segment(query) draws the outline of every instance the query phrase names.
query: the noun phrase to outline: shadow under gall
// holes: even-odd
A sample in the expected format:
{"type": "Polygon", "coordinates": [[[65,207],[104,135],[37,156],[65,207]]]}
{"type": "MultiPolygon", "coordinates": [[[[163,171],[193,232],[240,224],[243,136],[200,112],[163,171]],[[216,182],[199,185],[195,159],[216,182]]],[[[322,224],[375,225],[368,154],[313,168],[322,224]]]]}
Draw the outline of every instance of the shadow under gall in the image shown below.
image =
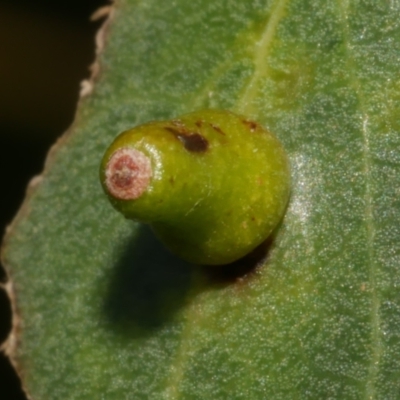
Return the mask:
{"type": "Polygon", "coordinates": [[[139,230],[128,243],[124,253],[114,269],[105,306],[105,311],[109,321],[114,327],[133,330],[139,334],[159,328],[171,318],[184,304],[187,292],[190,287],[194,270],[194,266],[170,254],[154,235],[150,228],[145,225],[140,225],[139,230]]]}
{"type": "Polygon", "coordinates": [[[225,286],[237,283],[238,282],[242,282],[246,279],[250,279],[255,274],[259,267],[263,266],[268,257],[271,248],[273,244],[273,238],[270,237],[259,245],[250,253],[240,259],[229,264],[223,265],[217,267],[213,266],[203,266],[202,269],[207,281],[210,286],[225,286]]]}
{"type": "Polygon", "coordinates": [[[258,266],[262,265],[268,254],[271,244],[271,240],[267,240],[248,255],[239,260],[227,265],[219,266],[202,266],[194,265],[184,261],[170,253],[154,235],[150,227],[140,224],[139,229],[127,244],[124,253],[114,268],[104,306],[104,310],[111,329],[125,335],[131,336],[144,336],[163,327],[183,306],[200,292],[204,290],[216,290],[243,280],[251,276],[258,266]],[[187,295],[191,290],[191,297],[187,295]]]}

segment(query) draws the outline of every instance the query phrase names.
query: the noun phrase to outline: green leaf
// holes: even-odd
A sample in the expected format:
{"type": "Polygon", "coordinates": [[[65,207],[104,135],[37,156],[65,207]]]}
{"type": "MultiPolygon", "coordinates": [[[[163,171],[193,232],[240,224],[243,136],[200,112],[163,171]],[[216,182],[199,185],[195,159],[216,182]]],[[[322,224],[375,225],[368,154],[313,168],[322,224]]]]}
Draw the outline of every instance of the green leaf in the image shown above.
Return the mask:
{"type": "Polygon", "coordinates": [[[6,239],[3,257],[9,269],[19,317],[17,349],[10,340],[7,347],[19,365],[25,386],[33,399],[398,399],[400,395],[400,168],[400,78],[400,3],[380,0],[326,2],[321,0],[229,1],[145,1],[122,0],[117,3],[100,63],[101,72],[92,94],[82,101],[72,131],[52,152],[43,178],[31,192],[6,239]],[[186,264],[166,252],[147,227],[127,221],[111,208],[100,187],[97,170],[105,148],[118,133],[140,123],[171,117],[205,107],[229,109],[260,121],[281,139],[290,156],[293,180],[292,197],[285,218],[261,266],[247,276],[238,272],[252,266],[246,259],[230,273],[186,264]]]}

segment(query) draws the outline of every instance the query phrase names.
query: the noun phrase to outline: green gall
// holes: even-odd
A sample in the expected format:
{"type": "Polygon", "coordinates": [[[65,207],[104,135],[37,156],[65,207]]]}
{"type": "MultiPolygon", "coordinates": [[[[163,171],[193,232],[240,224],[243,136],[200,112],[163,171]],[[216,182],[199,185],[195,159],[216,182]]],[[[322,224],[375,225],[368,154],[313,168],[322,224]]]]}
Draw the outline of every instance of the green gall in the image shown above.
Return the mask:
{"type": "Polygon", "coordinates": [[[290,175],[288,159],[282,146],[276,137],[257,123],[230,112],[217,110],[204,110],[182,116],[174,120],[153,122],[142,125],[121,133],[107,150],[101,162],[100,177],[103,188],[113,206],[127,218],[150,224],[156,234],[173,253],[193,263],[215,265],[230,263],[248,254],[268,237],[283,217],[290,193],[290,175]]]}

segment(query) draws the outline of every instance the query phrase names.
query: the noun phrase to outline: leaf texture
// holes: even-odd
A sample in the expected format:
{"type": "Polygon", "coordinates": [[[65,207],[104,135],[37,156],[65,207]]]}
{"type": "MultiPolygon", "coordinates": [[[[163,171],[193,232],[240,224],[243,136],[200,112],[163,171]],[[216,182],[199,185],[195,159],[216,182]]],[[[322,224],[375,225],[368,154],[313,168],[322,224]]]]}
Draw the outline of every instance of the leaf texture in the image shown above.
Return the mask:
{"type": "Polygon", "coordinates": [[[11,275],[19,315],[19,345],[13,356],[19,365],[24,384],[33,399],[313,399],[398,399],[400,395],[400,117],[400,2],[373,0],[299,0],[145,1],[122,0],[116,3],[105,50],[100,57],[101,73],[92,95],[83,100],[70,134],[54,151],[42,181],[28,197],[5,242],[3,257],[11,275]],[[291,200],[284,220],[266,254],[263,264],[251,273],[230,281],[225,274],[185,263],[169,254],[145,226],[127,221],[110,207],[98,182],[98,168],[104,150],[119,132],[146,121],[175,117],[202,108],[221,108],[239,112],[264,124],[282,140],[291,160],[293,183],[291,200]]]}

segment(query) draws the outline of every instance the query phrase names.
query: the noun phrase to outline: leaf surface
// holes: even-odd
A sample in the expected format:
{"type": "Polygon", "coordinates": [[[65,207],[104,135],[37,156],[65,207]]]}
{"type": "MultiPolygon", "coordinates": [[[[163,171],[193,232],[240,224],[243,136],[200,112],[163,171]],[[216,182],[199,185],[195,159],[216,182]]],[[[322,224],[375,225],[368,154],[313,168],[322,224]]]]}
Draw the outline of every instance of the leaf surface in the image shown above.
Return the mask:
{"type": "Polygon", "coordinates": [[[82,101],[71,133],[52,154],[42,181],[30,194],[5,241],[3,256],[11,275],[19,316],[19,345],[15,353],[25,385],[33,399],[350,399],[398,399],[400,395],[400,249],[398,243],[400,232],[400,118],[400,3],[393,1],[252,0],[248,1],[146,1],[120,0],[115,7],[105,51],[100,58],[101,73],[92,95],[82,101]],[[126,220],[111,208],[98,182],[98,168],[104,150],[117,133],[143,122],[175,117],[201,108],[225,108],[258,120],[278,136],[289,153],[293,179],[292,196],[287,213],[261,267],[233,282],[224,274],[187,264],[167,253],[147,227],[126,220]]]}

